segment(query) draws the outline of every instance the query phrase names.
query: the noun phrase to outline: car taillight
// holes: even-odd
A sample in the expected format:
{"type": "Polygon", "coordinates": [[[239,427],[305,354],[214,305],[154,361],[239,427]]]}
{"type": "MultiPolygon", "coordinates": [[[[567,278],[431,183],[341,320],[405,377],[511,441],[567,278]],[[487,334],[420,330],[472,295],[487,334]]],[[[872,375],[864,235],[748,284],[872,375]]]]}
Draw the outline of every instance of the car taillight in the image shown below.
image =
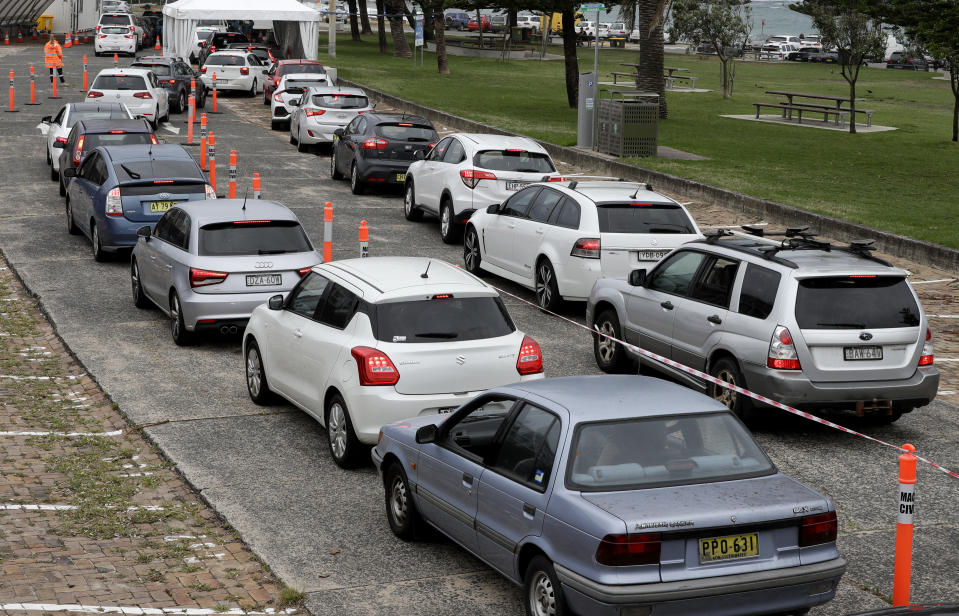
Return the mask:
{"type": "Polygon", "coordinates": [[[109,216],[123,216],[121,195],[119,186],[109,190],[105,204],[105,213],[109,216]]]}
{"type": "Polygon", "coordinates": [[[438,142],[432,142],[428,144],[428,149],[432,149],[437,143],[438,142]]]}
{"type": "Polygon", "coordinates": [[[585,258],[589,258],[600,259],[600,239],[596,238],[580,238],[575,243],[571,251],[570,255],[585,258]]]}
{"type": "Polygon", "coordinates": [[[228,274],[224,272],[212,271],[195,268],[190,268],[190,283],[191,287],[197,287],[211,285],[221,283],[227,278],[228,274]]]}
{"type": "Polygon", "coordinates": [[[564,182],[568,179],[562,176],[553,176],[548,179],[547,182],[564,182]]]}
{"type": "Polygon", "coordinates": [[[516,365],[517,372],[522,375],[531,374],[535,374],[543,372],[543,368],[542,351],[540,346],[531,336],[525,336],[522,342],[516,365]]]}
{"type": "Polygon", "coordinates": [[[385,140],[377,138],[368,138],[361,144],[361,149],[372,150],[382,150],[386,148],[389,144],[389,142],[385,140]]]}
{"type": "Polygon", "coordinates": [[[87,96],[90,98],[95,98],[102,97],[105,95],[101,92],[97,91],[90,90],[92,91],[89,91],[87,96]]]}
{"type": "Polygon", "coordinates": [[[73,165],[78,166],[81,162],[83,146],[85,138],[85,135],[80,135],[78,139],[75,149],[73,157],[73,165]]]}
{"type": "Polygon", "coordinates": [[[927,328],[925,339],[922,350],[922,354],[919,361],[919,366],[926,366],[934,364],[934,352],[931,329],[927,328]]]}
{"type": "Polygon", "coordinates": [[[124,35],[124,38],[127,39],[132,39],[135,37],[132,35],[124,35]]]}
{"type": "Polygon", "coordinates": [[[838,523],[836,513],[833,511],[827,513],[803,517],[801,521],[799,536],[799,547],[806,547],[836,541],[838,532],[838,523]]]}
{"type": "Polygon", "coordinates": [[[150,92],[138,92],[133,95],[135,98],[146,99],[151,99],[153,98],[150,92]]]}
{"type": "Polygon", "coordinates": [[[801,366],[792,336],[786,327],[778,325],[775,330],[770,342],[767,359],[767,367],[779,370],[801,370],[801,366]]]}
{"type": "Polygon", "coordinates": [[[399,379],[399,373],[390,358],[383,352],[373,348],[362,346],[351,348],[351,353],[357,363],[360,385],[367,386],[394,385],[399,379]]]}
{"type": "Polygon", "coordinates": [[[103,39],[108,37],[104,34],[101,34],[96,37],[99,39],[103,39]]]}
{"type": "Polygon", "coordinates": [[[495,174],[485,171],[470,169],[460,170],[461,181],[468,187],[472,189],[482,180],[486,179],[491,180],[496,180],[497,178],[495,174]]]}
{"type": "Polygon", "coordinates": [[[240,70],[240,74],[243,75],[249,75],[249,68],[247,67],[241,67],[240,70]]]}
{"type": "Polygon", "coordinates": [[[326,111],[322,109],[312,108],[304,108],[305,113],[307,117],[312,117],[321,115],[325,114],[326,111]]]}
{"type": "Polygon", "coordinates": [[[172,79],[166,81],[170,84],[176,84],[176,80],[172,79]]]}
{"type": "Polygon", "coordinates": [[[205,188],[205,198],[209,200],[210,199],[216,199],[217,196],[212,186],[206,183],[205,188]]]}
{"type": "Polygon", "coordinates": [[[280,94],[286,91],[279,91],[275,93],[273,97],[274,101],[278,102],[279,103],[283,103],[282,98],[281,100],[280,94]]]}
{"type": "Polygon", "coordinates": [[[655,564],[659,564],[661,549],[661,535],[657,533],[646,533],[642,534],[608,534],[601,541],[595,555],[596,561],[600,564],[610,566],[625,566],[655,564]]]}
{"type": "Polygon", "coordinates": [[[312,266],[307,266],[309,267],[300,268],[296,271],[300,277],[304,277],[305,276],[312,270],[312,266]]]}
{"type": "Polygon", "coordinates": [[[56,139],[55,137],[55,142],[59,143],[64,144],[67,142],[67,138],[65,137],[57,137],[56,139]]]}
{"type": "Polygon", "coordinates": [[[202,74],[206,74],[207,70],[207,68],[206,66],[202,66],[200,69],[200,73],[202,74]]]}

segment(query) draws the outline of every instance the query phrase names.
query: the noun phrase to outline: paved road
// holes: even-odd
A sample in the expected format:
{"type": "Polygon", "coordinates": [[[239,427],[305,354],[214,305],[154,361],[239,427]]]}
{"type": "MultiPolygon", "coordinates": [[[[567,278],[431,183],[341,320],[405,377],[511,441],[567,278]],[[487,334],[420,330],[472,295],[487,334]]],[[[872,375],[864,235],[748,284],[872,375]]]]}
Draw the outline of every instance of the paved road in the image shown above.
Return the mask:
{"type": "MultiPolygon", "coordinates": [[[[161,312],[136,310],[131,303],[127,262],[94,264],[87,239],[66,234],[62,201],[48,175],[36,126],[39,116],[56,112],[44,89],[41,106],[0,117],[0,249],[41,302],[62,337],[134,424],[168,422],[145,430],[186,477],[286,583],[308,592],[308,606],[314,614],[519,614],[519,593],[477,560],[440,538],[421,545],[394,540],[384,519],[382,490],[372,468],[343,473],[330,460],[322,428],[288,404],[265,409],[251,404],[245,391],[238,338],[212,338],[193,348],[175,348],[161,312]]],[[[851,564],[836,601],[814,613],[837,614],[886,605],[876,594],[891,595],[894,524],[895,454],[876,446],[798,419],[778,416],[755,429],[759,439],[780,468],[832,496],[840,507],[840,549],[851,564]]],[[[370,221],[372,255],[427,255],[460,263],[462,249],[441,244],[435,222],[411,223],[403,220],[399,193],[353,197],[346,183],[329,181],[327,155],[298,154],[282,135],[261,127],[266,108],[226,98],[224,112],[211,121],[222,162],[230,148],[238,149],[241,195],[255,170],[263,177],[263,196],[293,207],[315,241],[322,237],[322,204],[329,200],[335,205],[334,258],[356,257],[359,220],[370,221]],[[231,106],[259,116],[253,123],[228,110],[231,106]]],[[[914,599],[959,599],[955,582],[959,564],[959,532],[955,520],[958,482],[924,468],[920,470],[914,599]]],[[[596,373],[588,337],[580,330],[509,298],[505,301],[519,326],[543,345],[548,376],[596,373]]],[[[892,426],[869,429],[876,436],[895,443],[916,442],[921,452],[949,467],[959,467],[956,407],[938,401],[892,426]]],[[[29,61],[23,49],[0,50],[0,71],[23,70],[29,61]]],[[[529,292],[498,280],[503,288],[531,299],[529,292]]],[[[91,57],[91,70],[111,63],[91,57]]],[[[68,50],[68,69],[77,63],[68,50]]],[[[182,116],[174,116],[174,124],[182,128],[182,116]]]]}

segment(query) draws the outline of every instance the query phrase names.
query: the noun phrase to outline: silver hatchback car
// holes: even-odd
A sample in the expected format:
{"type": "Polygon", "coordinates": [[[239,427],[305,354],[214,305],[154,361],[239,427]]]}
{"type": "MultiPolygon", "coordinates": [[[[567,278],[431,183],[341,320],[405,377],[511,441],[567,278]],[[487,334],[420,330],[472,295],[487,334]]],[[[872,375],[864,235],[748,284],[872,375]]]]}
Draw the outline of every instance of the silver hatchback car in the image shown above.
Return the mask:
{"type": "MultiPolygon", "coordinates": [[[[604,333],[788,405],[812,411],[830,408],[853,410],[881,423],[892,421],[935,398],[940,378],[933,357],[932,333],[917,296],[907,280],[908,273],[872,255],[870,242],[855,242],[847,246],[830,245],[799,228],[791,228],[773,240],[754,227],[753,235],[721,231],[676,249],[649,272],[634,269],[628,280],[602,279],[595,284],[587,305],[587,324],[604,333]]],[[[712,395],[744,418],[753,410],[752,399],[704,381],[649,358],[642,362],[712,395]]],[[[598,366],[608,373],[635,368],[635,353],[608,339],[594,335],[594,352],[598,366]]]]}
{"type": "Polygon", "coordinates": [[[166,212],[151,232],[150,227],[142,227],[137,231],[138,241],[131,258],[131,283],[134,304],[140,309],[155,304],[171,318],[171,332],[175,343],[182,346],[192,343],[195,333],[206,330],[229,334],[242,332],[254,308],[276,294],[289,292],[323,258],[316,250],[293,212],[281,204],[264,200],[222,199],[214,201],[180,203],[166,212]]]}

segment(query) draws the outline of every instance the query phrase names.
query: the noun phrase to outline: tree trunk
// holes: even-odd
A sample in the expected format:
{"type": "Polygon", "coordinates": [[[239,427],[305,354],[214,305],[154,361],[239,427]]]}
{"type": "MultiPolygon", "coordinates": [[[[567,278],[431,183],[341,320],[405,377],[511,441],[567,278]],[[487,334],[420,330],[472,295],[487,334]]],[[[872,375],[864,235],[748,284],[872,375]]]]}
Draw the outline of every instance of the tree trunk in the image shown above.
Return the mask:
{"type": "Polygon", "coordinates": [[[730,99],[729,86],[729,73],[728,64],[729,58],[719,56],[721,64],[722,90],[724,99],[730,99]]]}
{"type": "Polygon", "coordinates": [[[650,0],[643,0],[638,3],[638,26],[640,37],[640,46],[641,52],[636,82],[638,90],[644,92],[654,92],[659,94],[660,118],[664,119],[668,117],[667,105],[663,75],[664,58],[663,21],[658,13],[658,3],[650,0]]]}
{"type": "Polygon", "coordinates": [[[447,55],[445,37],[445,23],[444,14],[442,10],[442,2],[432,7],[433,13],[436,51],[438,70],[438,74],[449,74],[450,72],[447,55]]]}
{"type": "Polygon", "coordinates": [[[856,90],[856,80],[849,80],[850,88],[850,103],[849,107],[850,111],[850,126],[849,130],[850,134],[856,134],[856,119],[855,112],[856,90]]]}
{"type": "Polygon", "coordinates": [[[387,53],[387,43],[385,31],[385,0],[375,0],[377,9],[377,30],[379,49],[380,53],[385,54],[387,53]]]}
{"type": "Polygon", "coordinates": [[[393,53],[394,57],[410,58],[412,55],[408,41],[405,35],[403,21],[403,3],[397,0],[389,0],[387,7],[389,14],[389,20],[391,35],[393,42],[394,51],[393,53]]]}
{"type": "Polygon", "coordinates": [[[575,30],[575,16],[571,5],[562,11],[563,48],[565,60],[565,73],[566,87],[569,107],[575,109],[578,105],[578,90],[579,72],[576,41],[577,36],[575,30]]]}
{"type": "Polygon", "coordinates": [[[483,27],[482,16],[479,9],[477,9],[476,14],[476,20],[478,24],[479,40],[479,48],[483,50],[483,27]]]}
{"type": "Polygon", "coordinates": [[[372,31],[368,13],[367,4],[366,0],[359,0],[359,7],[361,27],[361,34],[372,34],[372,31]]]}
{"type": "MultiPolygon", "coordinates": [[[[351,33],[351,41],[361,42],[359,26],[357,16],[357,0],[347,0],[347,4],[350,15],[349,18],[351,33]]],[[[362,2],[365,4],[365,0],[359,0],[362,2]]]]}
{"type": "Polygon", "coordinates": [[[959,61],[959,57],[949,57],[950,67],[950,78],[952,90],[954,97],[953,131],[951,140],[955,142],[959,141],[959,66],[956,65],[959,61]]]}

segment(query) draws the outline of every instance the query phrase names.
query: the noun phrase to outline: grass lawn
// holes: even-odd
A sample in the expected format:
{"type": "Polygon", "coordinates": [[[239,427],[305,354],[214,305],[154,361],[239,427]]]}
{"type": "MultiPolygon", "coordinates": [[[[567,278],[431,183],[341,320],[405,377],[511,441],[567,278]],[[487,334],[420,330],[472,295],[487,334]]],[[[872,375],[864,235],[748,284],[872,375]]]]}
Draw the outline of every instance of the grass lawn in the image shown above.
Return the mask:
{"type": "MultiPolygon", "coordinates": [[[[689,68],[697,86],[714,90],[709,93],[667,93],[670,117],[660,121],[659,143],[710,158],[704,162],[649,158],[630,161],[644,166],[959,249],[959,144],[951,143],[952,97],[948,81],[932,80],[933,73],[864,68],[857,85],[858,107],[875,110],[874,123],[898,128],[884,133],[858,134],[758,123],[719,117],[723,114],[754,114],[752,102],[780,100],[762,93],[768,88],[848,96],[848,86],[834,65],[738,63],[734,98],[725,101],[719,91],[720,65],[715,58],[699,59],[695,56],[667,55],[665,64],[689,68]]],[[[575,144],[576,111],[566,105],[563,61],[503,61],[449,56],[452,75],[437,75],[434,54],[427,53],[425,67],[413,67],[413,61],[379,54],[375,36],[357,44],[342,36],[337,42],[337,58],[329,63],[339,69],[341,76],[434,108],[563,145],[575,144]]],[[[601,48],[599,68],[602,82],[610,71],[627,71],[619,62],[637,62],[638,51],[601,48]]],[[[592,70],[593,49],[580,50],[580,71],[592,70]]]]}

